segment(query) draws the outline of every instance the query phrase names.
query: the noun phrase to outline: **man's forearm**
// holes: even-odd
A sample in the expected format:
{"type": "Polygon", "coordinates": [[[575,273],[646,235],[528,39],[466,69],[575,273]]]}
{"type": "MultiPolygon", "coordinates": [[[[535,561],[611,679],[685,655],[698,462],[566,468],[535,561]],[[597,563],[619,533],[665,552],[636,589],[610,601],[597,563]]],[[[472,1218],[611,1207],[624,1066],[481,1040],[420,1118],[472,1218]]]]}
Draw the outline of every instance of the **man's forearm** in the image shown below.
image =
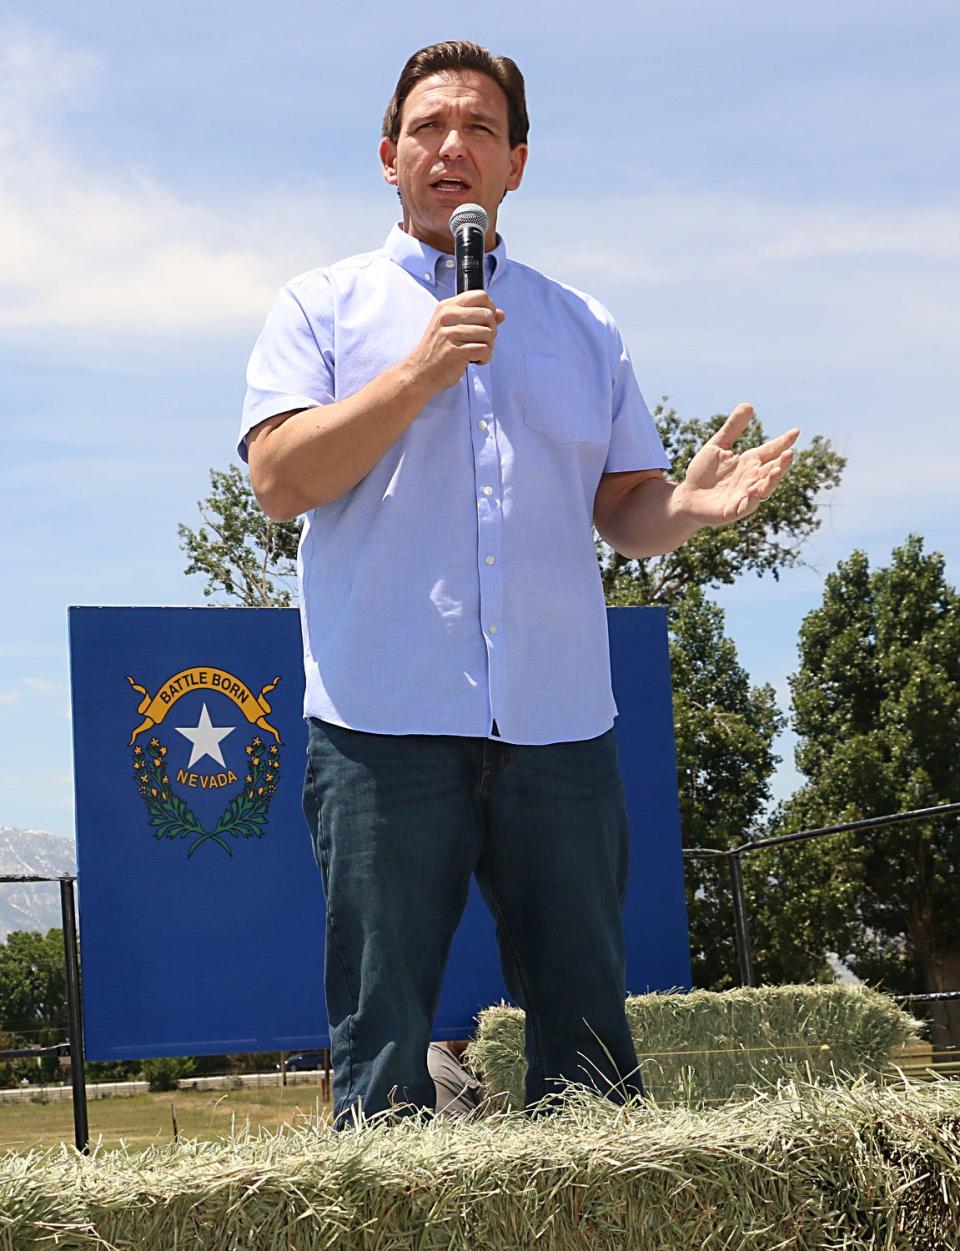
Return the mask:
{"type": "Polygon", "coordinates": [[[751,516],[776,489],[792,461],[799,431],[796,427],[760,445],[737,452],[733,448],[755,414],[751,404],[738,404],[726,421],[689,462],[683,483],[673,484],[654,471],[612,472],[601,476],[594,504],[594,522],[602,538],[621,554],[629,558],[652,557],[674,550],[700,529],[742,521],[751,516]]]}
{"type": "Polygon", "coordinates": [[[359,482],[387,452],[426,405],[434,393],[421,372],[404,360],[388,369],[350,397],[292,414],[277,425],[268,421],[254,433],[249,443],[250,479],[260,505],[273,520],[284,521],[339,498],[359,482]]]}
{"type": "Polygon", "coordinates": [[[438,302],[419,343],[405,359],[388,368],[349,398],[264,421],[247,436],[251,482],[261,507],[273,520],[284,521],[340,498],[369,473],[434,396],[459,382],[470,363],[489,364],[498,326],[504,317],[485,291],[473,290],[438,302]]]}
{"type": "Polygon", "coordinates": [[[678,547],[707,523],[694,514],[683,486],[657,476],[642,481],[626,492],[596,520],[601,538],[622,555],[632,559],[661,555],[678,547]]]}

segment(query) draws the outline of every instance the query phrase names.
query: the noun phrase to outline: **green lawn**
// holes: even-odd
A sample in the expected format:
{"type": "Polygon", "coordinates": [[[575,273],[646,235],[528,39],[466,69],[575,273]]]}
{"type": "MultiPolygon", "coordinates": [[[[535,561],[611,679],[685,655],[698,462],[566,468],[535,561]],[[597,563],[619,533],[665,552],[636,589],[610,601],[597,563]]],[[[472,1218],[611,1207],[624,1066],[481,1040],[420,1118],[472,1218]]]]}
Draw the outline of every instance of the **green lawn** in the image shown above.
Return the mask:
{"type": "MultiPolygon", "coordinates": [[[[242,1090],[182,1091],[92,1100],[88,1104],[89,1135],[91,1148],[102,1138],[103,1147],[115,1147],[123,1143],[133,1148],[173,1141],[172,1109],[174,1108],[180,1137],[215,1139],[229,1134],[234,1123],[238,1129],[247,1126],[254,1132],[261,1126],[273,1132],[303,1117],[314,1118],[318,1113],[329,1118],[329,1106],[322,1103],[319,1085],[282,1086],[242,1090]]],[[[0,1104],[0,1149],[22,1152],[36,1146],[54,1147],[63,1142],[74,1145],[73,1105],[70,1099],[47,1103],[0,1104]]]]}

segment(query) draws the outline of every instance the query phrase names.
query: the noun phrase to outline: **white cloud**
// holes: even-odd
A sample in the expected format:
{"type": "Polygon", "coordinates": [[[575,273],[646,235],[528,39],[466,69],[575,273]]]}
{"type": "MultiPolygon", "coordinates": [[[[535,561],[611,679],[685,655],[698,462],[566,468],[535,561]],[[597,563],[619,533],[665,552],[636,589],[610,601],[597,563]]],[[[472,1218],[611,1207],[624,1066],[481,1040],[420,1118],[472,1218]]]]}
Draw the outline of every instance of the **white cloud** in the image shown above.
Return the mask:
{"type": "Polygon", "coordinates": [[[218,327],[266,307],[277,284],[266,259],[230,240],[236,230],[209,212],[166,193],[142,174],[123,172],[107,183],[92,181],[51,150],[10,151],[0,154],[0,231],[9,242],[0,265],[4,293],[0,309],[0,324],[9,327],[91,327],[125,334],[218,327]]]}
{"type": "Polygon", "coordinates": [[[517,213],[518,230],[510,229],[510,242],[527,260],[603,298],[616,311],[630,346],[642,342],[641,362],[661,360],[671,371],[687,363],[754,373],[764,364],[782,369],[786,377],[833,370],[869,369],[874,377],[919,370],[929,379],[956,377],[956,343],[960,335],[960,308],[955,297],[960,267],[960,211],[933,207],[865,209],[858,205],[792,204],[745,197],[673,194],[617,201],[554,203],[549,210],[549,246],[532,224],[547,217],[547,210],[517,213]]]}
{"type": "Polygon", "coordinates": [[[240,217],[205,208],[158,185],[148,172],[127,168],[95,173],[81,168],[66,150],[60,135],[66,103],[95,85],[101,70],[96,58],[21,26],[0,26],[0,235],[4,241],[0,262],[0,326],[22,330],[60,328],[139,334],[217,328],[256,312],[261,316],[278,284],[275,259],[246,228],[240,217]]]}
{"type": "MultiPolygon", "coordinates": [[[[960,331],[952,267],[960,258],[960,210],[935,206],[907,208],[779,202],[746,196],[663,191],[634,198],[612,197],[587,186],[579,194],[547,199],[529,190],[506,203],[504,220],[512,252],[587,289],[614,293],[617,313],[681,356],[720,361],[748,359],[759,334],[768,360],[821,351],[838,360],[920,342],[927,334],[952,351],[960,331]],[[544,243],[543,220],[550,220],[549,244],[544,243]]],[[[378,241],[389,212],[382,196],[350,199],[319,184],[288,186],[240,203],[204,204],[159,183],[149,169],[83,169],[65,148],[63,121],[79,94],[94,90],[102,69],[91,55],[19,28],[0,39],[0,111],[7,120],[0,133],[0,326],[33,336],[68,327],[76,336],[142,337],[168,333],[208,335],[259,325],[278,285],[293,273],[378,241]]]]}
{"type": "Polygon", "coordinates": [[[83,94],[87,99],[94,90],[102,69],[98,58],[88,50],[64,43],[53,34],[9,20],[0,28],[0,70],[0,147],[12,144],[24,127],[34,130],[44,116],[61,101],[74,99],[83,94]]]}
{"type": "Polygon", "coordinates": [[[60,772],[31,772],[27,769],[0,775],[0,785],[6,794],[25,794],[29,796],[39,793],[43,794],[45,802],[57,807],[71,807],[74,799],[72,771],[60,772]]]}
{"type": "Polygon", "coordinates": [[[827,208],[807,212],[802,223],[786,220],[780,223],[770,222],[769,237],[759,251],[760,259],[792,261],[821,257],[887,257],[931,263],[960,260],[960,211],[938,208],[864,213],[858,207],[841,212],[827,208]]]}
{"type": "Polygon", "coordinates": [[[19,698],[18,692],[6,691],[0,691],[0,706],[7,705],[11,705],[17,702],[19,698]]]}
{"type": "MultiPolygon", "coordinates": [[[[531,185],[507,200],[501,221],[512,254],[599,296],[618,316],[648,399],[667,391],[684,409],[684,386],[699,388],[691,410],[713,411],[747,397],[758,402],[764,422],[794,424],[826,434],[851,461],[820,538],[848,548],[869,529],[926,527],[943,547],[932,520],[949,515],[957,468],[949,451],[956,420],[960,210],[929,204],[790,202],[741,194],[663,189],[636,197],[614,196],[587,182],[550,198],[531,185]],[[918,441],[919,461],[903,457],[907,435],[918,441]]],[[[351,199],[304,181],[236,202],[206,204],[159,182],[149,169],[81,167],[65,141],[69,111],[95,91],[102,68],[90,55],[20,30],[10,39],[0,26],[0,297],[0,329],[62,354],[75,353],[138,373],[138,360],[170,357],[163,335],[189,337],[202,357],[210,337],[234,334],[248,346],[282,280],[295,272],[376,243],[384,232],[393,203],[381,195],[351,199]]],[[[82,504],[108,480],[112,495],[138,493],[148,466],[181,457],[176,438],[156,447],[152,428],[130,424],[114,449],[98,451],[97,472],[78,474],[73,448],[99,442],[103,416],[93,401],[82,411],[54,402],[30,426],[30,437],[58,445],[58,453],[16,470],[17,479],[82,504]]]]}
{"type": "MultiPolygon", "coordinates": [[[[960,210],[940,207],[865,209],[860,204],[795,204],[727,194],[685,194],[675,192],[625,198],[603,197],[549,202],[550,238],[573,241],[562,253],[562,269],[616,282],[640,282],[658,285],[732,277],[749,278],[776,265],[825,259],[832,261],[871,259],[890,262],[936,263],[960,260],[960,210]]],[[[530,236],[530,248],[543,248],[537,237],[530,236]]]]}
{"type": "Polygon", "coordinates": [[[61,683],[54,682],[35,676],[27,676],[23,678],[23,682],[33,690],[42,695],[54,695],[59,693],[62,689],[61,683]]]}

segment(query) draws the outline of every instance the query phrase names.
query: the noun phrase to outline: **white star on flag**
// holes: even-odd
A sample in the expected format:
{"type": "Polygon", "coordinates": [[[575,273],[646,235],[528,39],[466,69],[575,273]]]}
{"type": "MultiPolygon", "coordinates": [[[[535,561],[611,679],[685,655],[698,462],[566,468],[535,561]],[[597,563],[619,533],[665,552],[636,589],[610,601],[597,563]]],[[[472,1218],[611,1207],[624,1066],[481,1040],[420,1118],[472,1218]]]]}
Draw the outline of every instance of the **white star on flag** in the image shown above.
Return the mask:
{"type": "Polygon", "coordinates": [[[197,727],[175,727],[179,733],[190,740],[192,744],[191,756],[187,767],[191,768],[205,756],[209,756],[221,766],[225,767],[220,745],[221,740],[234,731],[235,727],[214,727],[210,720],[206,704],[204,702],[197,727]]]}

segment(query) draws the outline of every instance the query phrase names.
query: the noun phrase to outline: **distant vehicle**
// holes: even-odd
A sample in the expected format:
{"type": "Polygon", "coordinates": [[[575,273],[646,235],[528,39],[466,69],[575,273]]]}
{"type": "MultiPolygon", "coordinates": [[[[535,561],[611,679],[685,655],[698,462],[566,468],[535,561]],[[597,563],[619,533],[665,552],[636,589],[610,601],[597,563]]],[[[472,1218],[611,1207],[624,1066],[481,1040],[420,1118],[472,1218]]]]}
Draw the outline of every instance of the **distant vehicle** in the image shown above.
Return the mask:
{"type": "MultiPolygon", "coordinates": [[[[314,1071],[325,1068],[326,1064],[325,1052],[318,1050],[290,1054],[287,1058],[285,1067],[287,1072],[314,1071]]],[[[279,1063],[275,1066],[279,1071],[281,1067],[279,1063]]]]}

